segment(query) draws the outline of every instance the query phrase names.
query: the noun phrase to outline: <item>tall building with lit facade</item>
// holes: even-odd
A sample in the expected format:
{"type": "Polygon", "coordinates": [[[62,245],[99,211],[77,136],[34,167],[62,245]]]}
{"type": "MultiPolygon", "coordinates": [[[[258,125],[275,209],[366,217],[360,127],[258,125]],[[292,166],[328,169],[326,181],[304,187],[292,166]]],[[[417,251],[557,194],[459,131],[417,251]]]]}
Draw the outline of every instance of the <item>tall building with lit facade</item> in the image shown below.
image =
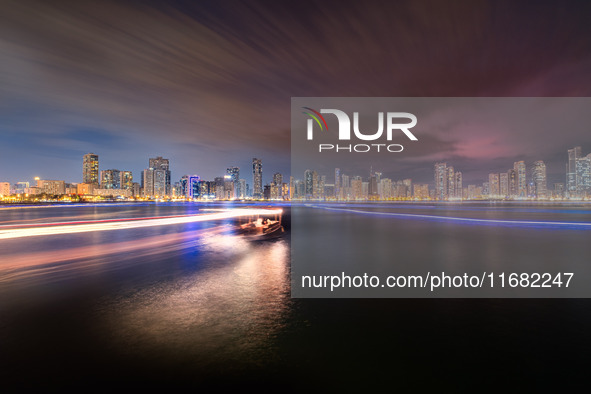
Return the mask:
{"type": "Polygon", "coordinates": [[[591,155],[586,156],[582,157],[576,159],[576,194],[578,198],[582,198],[586,196],[591,190],[591,160],[590,162],[591,155]]]}
{"type": "Polygon", "coordinates": [[[517,185],[516,196],[519,198],[525,198],[527,195],[527,186],[526,171],[526,167],[524,161],[519,161],[514,163],[514,169],[516,177],[516,187],[517,185]]]}
{"type": "Polygon", "coordinates": [[[491,173],[490,175],[489,173],[489,198],[499,198],[500,194],[500,187],[499,174],[495,173],[491,173]]]}
{"type": "Polygon", "coordinates": [[[499,189],[500,197],[503,198],[507,198],[509,195],[509,183],[508,174],[509,173],[505,172],[499,174],[499,189]]]}
{"type": "Polygon", "coordinates": [[[83,183],[92,184],[98,188],[99,182],[99,158],[97,154],[89,153],[83,156],[83,175],[82,179],[83,183]]]}
{"type": "Polygon", "coordinates": [[[153,169],[153,192],[152,196],[167,196],[171,195],[171,177],[170,164],[169,160],[161,157],[154,158],[149,158],[149,169],[153,169]]]}
{"type": "Polygon", "coordinates": [[[341,179],[340,168],[335,168],[335,173],[334,192],[335,196],[337,199],[341,198],[341,179]]]}
{"type": "Polygon", "coordinates": [[[435,172],[435,198],[438,200],[446,200],[448,196],[448,171],[446,163],[436,163],[434,168],[435,172]]]}
{"type": "Polygon", "coordinates": [[[566,179],[566,192],[574,197],[577,193],[577,170],[576,165],[577,159],[582,158],[582,147],[578,146],[568,150],[568,159],[566,179]]]}
{"type": "Polygon", "coordinates": [[[455,174],[455,198],[458,199],[462,199],[463,197],[463,179],[462,172],[458,170],[455,174]]]}
{"type": "Polygon", "coordinates": [[[239,197],[241,193],[240,192],[239,187],[240,189],[240,171],[239,167],[228,167],[226,170],[226,175],[230,176],[235,188],[234,195],[235,197],[239,197]]]}
{"type": "Polygon", "coordinates": [[[133,188],[133,179],[132,172],[130,171],[120,171],[120,180],[119,185],[120,183],[120,188],[124,190],[132,190],[133,188]]]}
{"type": "Polygon", "coordinates": [[[100,183],[101,189],[121,189],[120,180],[120,171],[115,169],[111,169],[109,170],[103,170],[100,172],[101,176],[101,181],[100,183]]]}
{"type": "Polygon", "coordinates": [[[534,190],[533,193],[536,198],[540,199],[544,199],[548,197],[547,188],[547,175],[546,166],[544,162],[540,160],[535,162],[532,171],[532,181],[534,190]]]}
{"type": "Polygon", "coordinates": [[[253,196],[252,194],[253,199],[263,199],[263,190],[262,167],[262,160],[257,158],[253,158],[252,162],[253,182],[253,196]]]}

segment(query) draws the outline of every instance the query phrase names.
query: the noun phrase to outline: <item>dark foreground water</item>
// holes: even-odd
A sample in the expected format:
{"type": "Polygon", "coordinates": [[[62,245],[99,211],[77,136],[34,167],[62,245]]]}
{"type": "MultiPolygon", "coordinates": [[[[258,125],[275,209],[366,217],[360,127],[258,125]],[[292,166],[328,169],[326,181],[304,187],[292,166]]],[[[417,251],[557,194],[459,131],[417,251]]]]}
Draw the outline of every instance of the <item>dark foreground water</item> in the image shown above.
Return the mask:
{"type": "MultiPolygon", "coordinates": [[[[283,392],[301,392],[320,389],[352,391],[383,389],[390,391],[432,389],[481,391],[496,384],[508,389],[542,387],[552,382],[568,386],[586,376],[591,348],[591,301],[584,299],[296,299],[290,298],[290,207],[284,206],[284,237],[264,242],[253,242],[235,234],[232,220],[0,240],[0,387],[21,389],[28,386],[67,387],[83,390],[120,387],[197,388],[263,388],[283,392]]],[[[178,215],[216,206],[173,204],[128,205],[112,206],[81,206],[0,210],[0,225],[12,224],[178,215]]]]}

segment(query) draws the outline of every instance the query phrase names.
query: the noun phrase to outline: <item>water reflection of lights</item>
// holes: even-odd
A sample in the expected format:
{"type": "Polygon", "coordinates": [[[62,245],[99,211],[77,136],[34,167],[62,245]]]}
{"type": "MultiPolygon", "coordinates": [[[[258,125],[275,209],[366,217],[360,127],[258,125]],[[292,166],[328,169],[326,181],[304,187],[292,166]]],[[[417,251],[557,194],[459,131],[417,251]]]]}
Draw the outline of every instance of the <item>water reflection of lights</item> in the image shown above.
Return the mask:
{"type": "Polygon", "coordinates": [[[114,230],[190,223],[217,220],[236,218],[246,216],[269,215],[282,214],[282,209],[240,209],[230,209],[207,214],[148,218],[118,219],[96,221],[78,222],[73,224],[72,222],[52,223],[45,223],[23,228],[17,228],[13,225],[9,226],[0,226],[0,239],[7,239],[36,236],[51,235],[114,230]]]}
{"type": "Polygon", "coordinates": [[[464,223],[497,225],[520,226],[560,227],[569,227],[585,229],[591,229],[591,222],[540,221],[526,220],[511,220],[489,219],[470,218],[447,216],[419,214],[413,214],[375,211],[368,211],[356,209],[334,208],[322,206],[310,205],[306,205],[313,208],[354,213],[368,215],[397,217],[411,219],[423,219],[441,221],[459,222],[464,223]]]}

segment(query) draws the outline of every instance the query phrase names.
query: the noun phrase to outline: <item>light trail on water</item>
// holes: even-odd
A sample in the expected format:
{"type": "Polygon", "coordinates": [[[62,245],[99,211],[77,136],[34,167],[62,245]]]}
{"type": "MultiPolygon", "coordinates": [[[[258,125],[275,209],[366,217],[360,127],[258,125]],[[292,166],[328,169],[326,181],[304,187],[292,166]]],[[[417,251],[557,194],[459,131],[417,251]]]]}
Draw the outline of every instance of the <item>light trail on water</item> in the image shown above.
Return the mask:
{"type": "Polygon", "coordinates": [[[18,228],[14,225],[6,226],[0,226],[0,239],[10,239],[27,237],[66,234],[101,231],[106,231],[148,227],[211,221],[235,218],[247,216],[270,215],[282,214],[282,209],[244,209],[223,210],[215,213],[197,215],[175,216],[143,218],[99,220],[95,221],[73,222],[47,223],[31,226],[18,228]]]}

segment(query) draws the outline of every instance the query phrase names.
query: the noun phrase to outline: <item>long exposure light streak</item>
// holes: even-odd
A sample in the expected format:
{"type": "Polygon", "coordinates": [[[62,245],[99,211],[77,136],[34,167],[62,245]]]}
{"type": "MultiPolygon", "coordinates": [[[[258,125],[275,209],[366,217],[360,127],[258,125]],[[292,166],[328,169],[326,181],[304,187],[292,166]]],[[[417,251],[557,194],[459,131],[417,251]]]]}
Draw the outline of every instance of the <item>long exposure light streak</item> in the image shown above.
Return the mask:
{"type": "Polygon", "coordinates": [[[388,212],[384,212],[366,211],[353,209],[337,208],[324,207],[315,205],[307,205],[311,207],[334,211],[339,211],[380,216],[389,216],[405,218],[411,218],[436,220],[461,222],[481,224],[492,224],[515,225],[544,226],[558,226],[562,227],[569,226],[575,226],[579,228],[591,229],[591,223],[587,222],[568,222],[546,221],[516,220],[483,219],[433,215],[417,214],[408,214],[388,212]]]}
{"type": "Polygon", "coordinates": [[[31,226],[24,228],[0,228],[0,239],[6,239],[50,235],[66,234],[87,232],[116,230],[167,225],[180,224],[227,219],[249,216],[266,215],[274,215],[282,213],[282,209],[234,209],[209,214],[149,218],[115,219],[107,221],[86,222],[81,224],[63,223],[52,223],[41,226],[31,226]]]}

